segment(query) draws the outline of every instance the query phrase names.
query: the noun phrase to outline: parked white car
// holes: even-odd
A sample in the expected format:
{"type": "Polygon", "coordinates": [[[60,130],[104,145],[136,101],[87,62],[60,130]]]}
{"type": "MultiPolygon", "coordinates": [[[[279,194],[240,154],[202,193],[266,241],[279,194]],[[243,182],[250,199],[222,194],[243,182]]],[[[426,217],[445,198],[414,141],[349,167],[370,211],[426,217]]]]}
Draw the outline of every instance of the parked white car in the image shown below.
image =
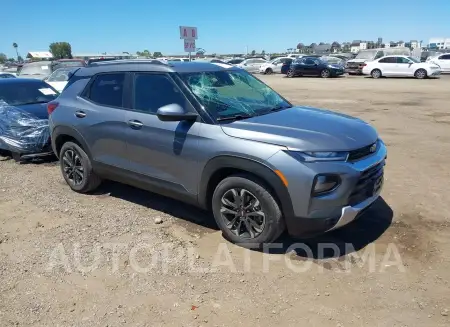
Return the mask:
{"type": "Polygon", "coordinates": [[[441,68],[435,64],[427,62],[423,63],[417,59],[409,56],[399,55],[393,55],[391,56],[387,56],[365,63],[361,72],[365,75],[370,75],[374,78],[394,76],[399,77],[415,77],[421,79],[428,77],[437,76],[441,74],[441,68]]]}
{"type": "Polygon", "coordinates": [[[442,73],[450,73],[450,53],[446,53],[444,54],[440,54],[433,57],[427,59],[427,62],[437,64],[441,69],[442,73]]]}
{"type": "Polygon", "coordinates": [[[280,58],[276,58],[271,61],[267,63],[262,64],[259,69],[259,72],[263,74],[281,73],[281,68],[284,62],[289,59],[293,59],[292,58],[286,57],[278,57],[280,58]]]}
{"type": "Polygon", "coordinates": [[[249,58],[238,64],[236,66],[246,70],[246,71],[254,73],[254,72],[258,72],[261,65],[268,63],[267,61],[261,58],[249,58]]]}
{"type": "Polygon", "coordinates": [[[64,68],[60,68],[56,70],[49,76],[45,79],[46,82],[59,92],[63,92],[62,91],[66,85],[69,77],[69,72],[75,69],[72,67],[66,67],[64,68]]]}

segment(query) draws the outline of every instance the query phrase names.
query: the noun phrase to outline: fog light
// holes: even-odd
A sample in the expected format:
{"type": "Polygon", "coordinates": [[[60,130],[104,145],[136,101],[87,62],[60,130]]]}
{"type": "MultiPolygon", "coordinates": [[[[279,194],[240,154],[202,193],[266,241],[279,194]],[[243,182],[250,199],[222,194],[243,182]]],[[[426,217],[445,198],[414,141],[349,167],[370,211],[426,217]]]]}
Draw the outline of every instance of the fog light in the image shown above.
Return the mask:
{"type": "Polygon", "coordinates": [[[339,176],[335,175],[317,175],[314,182],[313,189],[313,195],[322,195],[326,193],[330,192],[334,190],[339,186],[340,180],[339,176]]]}

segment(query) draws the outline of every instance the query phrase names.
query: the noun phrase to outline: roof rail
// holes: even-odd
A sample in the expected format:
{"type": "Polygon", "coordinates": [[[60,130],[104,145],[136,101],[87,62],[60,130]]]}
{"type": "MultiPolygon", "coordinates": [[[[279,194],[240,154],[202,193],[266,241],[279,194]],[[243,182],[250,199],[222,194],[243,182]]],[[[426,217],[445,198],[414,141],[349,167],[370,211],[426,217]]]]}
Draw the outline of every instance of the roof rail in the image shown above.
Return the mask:
{"type": "Polygon", "coordinates": [[[87,67],[114,65],[139,64],[148,64],[163,65],[167,65],[167,64],[159,60],[153,59],[120,59],[116,60],[100,61],[88,64],[87,67]]]}

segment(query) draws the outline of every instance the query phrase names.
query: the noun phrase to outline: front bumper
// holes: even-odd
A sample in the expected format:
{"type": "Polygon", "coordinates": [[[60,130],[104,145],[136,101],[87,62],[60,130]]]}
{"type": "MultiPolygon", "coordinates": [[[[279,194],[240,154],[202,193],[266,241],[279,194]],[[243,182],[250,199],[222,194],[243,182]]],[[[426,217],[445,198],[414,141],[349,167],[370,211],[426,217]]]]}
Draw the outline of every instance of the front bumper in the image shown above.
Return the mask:
{"type": "Polygon", "coordinates": [[[358,161],[352,162],[327,162],[301,163],[294,159],[290,160],[288,155],[275,155],[270,158],[270,162],[282,172],[288,181],[288,191],[293,210],[286,210],[283,206],[283,212],[288,232],[293,236],[299,237],[312,236],[336,229],[346,225],[356,219],[370,206],[377,200],[380,195],[383,185],[384,166],[387,153],[385,145],[380,141],[378,150],[373,154],[358,161]],[[340,176],[341,184],[337,189],[327,194],[319,196],[312,196],[311,191],[314,179],[319,174],[335,174],[340,176]]]}

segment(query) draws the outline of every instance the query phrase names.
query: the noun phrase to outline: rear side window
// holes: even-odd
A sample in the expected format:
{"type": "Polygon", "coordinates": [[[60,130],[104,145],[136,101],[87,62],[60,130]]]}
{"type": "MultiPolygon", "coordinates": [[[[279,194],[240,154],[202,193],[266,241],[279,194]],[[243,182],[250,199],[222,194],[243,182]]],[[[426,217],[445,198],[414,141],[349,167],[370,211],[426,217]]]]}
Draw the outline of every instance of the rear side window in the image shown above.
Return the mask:
{"type": "Polygon", "coordinates": [[[100,105],[115,107],[123,107],[123,99],[124,89],[125,73],[113,73],[109,74],[105,74],[97,75],[90,88],[88,98],[92,101],[100,105]]]}
{"type": "Polygon", "coordinates": [[[158,109],[163,106],[176,103],[185,108],[187,108],[186,99],[178,88],[167,75],[161,74],[138,73],[135,75],[134,90],[134,104],[133,108],[136,110],[152,114],[156,114],[158,109]]]}
{"type": "Polygon", "coordinates": [[[381,63],[397,63],[396,57],[387,57],[385,58],[384,58],[378,61],[381,63]]]}
{"type": "Polygon", "coordinates": [[[441,60],[450,60],[450,54],[445,54],[447,55],[443,55],[438,58],[441,60]]]}

